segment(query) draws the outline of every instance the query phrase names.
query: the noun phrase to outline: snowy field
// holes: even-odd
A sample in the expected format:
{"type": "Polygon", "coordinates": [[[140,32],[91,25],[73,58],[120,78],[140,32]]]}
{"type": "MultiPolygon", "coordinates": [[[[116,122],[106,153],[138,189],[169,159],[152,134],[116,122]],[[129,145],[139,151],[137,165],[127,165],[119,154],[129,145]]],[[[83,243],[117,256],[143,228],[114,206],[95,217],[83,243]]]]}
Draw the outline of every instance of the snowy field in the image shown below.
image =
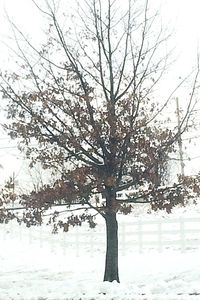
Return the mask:
{"type": "MultiPolygon", "coordinates": [[[[104,267],[104,247],[100,244],[93,244],[92,256],[90,249],[83,245],[80,245],[77,253],[77,248],[73,247],[73,240],[69,237],[67,244],[64,235],[60,233],[53,242],[48,227],[43,230],[36,228],[27,229],[14,224],[7,225],[0,225],[0,300],[70,300],[68,299],[85,300],[177,300],[200,299],[200,247],[186,249],[184,253],[176,249],[168,249],[158,253],[157,249],[153,249],[139,253],[131,248],[124,254],[120,252],[119,266],[120,272],[120,284],[114,282],[112,283],[102,282],[104,267]],[[65,244],[59,245],[59,238],[61,242],[65,239],[65,244]]],[[[200,216],[198,212],[193,211],[185,212],[182,210],[177,210],[175,215],[184,214],[200,216]]],[[[86,234],[90,235],[90,229],[86,226],[79,229],[86,234]]],[[[119,215],[119,222],[127,221],[126,217],[119,215]]],[[[154,216],[155,219],[161,216],[154,216]]],[[[129,216],[128,219],[133,218],[129,216]]]]}

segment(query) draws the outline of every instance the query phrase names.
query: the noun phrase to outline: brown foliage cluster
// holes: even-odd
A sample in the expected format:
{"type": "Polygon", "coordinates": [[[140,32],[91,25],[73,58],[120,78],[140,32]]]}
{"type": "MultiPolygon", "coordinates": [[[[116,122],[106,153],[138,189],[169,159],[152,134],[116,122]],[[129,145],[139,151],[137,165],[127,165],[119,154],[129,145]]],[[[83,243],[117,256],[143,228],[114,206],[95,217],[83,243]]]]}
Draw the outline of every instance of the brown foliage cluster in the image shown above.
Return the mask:
{"type": "MultiPolygon", "coordinates": [[[[156,101],[152,95],[155,86],[162,76],[167,64],[167,57],[162,57],[161,45],[166,42],[166,35],[162,36],[162,29],[157,36],[151,32],[156,16],[148,16],[148,0],[143,8],[138,10],[135,5],[130,5],[122,18],[121,11],[117,7],[116,1],[108,1],[104,8],[100,1],[84,1],[88,14],[82,9],[83,15],[78,13],[78,25],[72,36],[72,28],[64,29],[59,23],[56,12],[47,0],[47,15],[52,22],[47,33],[47,39],[38,50],[17,27],[13,26],[20,38],[16,41],[20,53],[17,72],[0,72],[2,95],[7,101],[9,123],[4,125],[12,138],[19,138],[19,149],[25,152],[32,166],[38,161],[46,168],[57,174],[58,179],[52,186],[46,185],[40,190],[21,197],[21,203],[26,209],[22,219],[29,226],[42,222],[44,211],[59,203],[69,206],[75,202],[84,204],[102,214],[119,209],[116,199],[117,192],[131,188],[137,191],[146,186],[147,190],[135,194],[133,198],[122,203],[120,210],[128,214],[131,210],[130,202],[136,203],[143,202],[151,203],[153,209],[165,209],[169,212],[174,204],[183,203],[190,193],[198,193],[198,184],[192,182],[193,190],[185,178],[177,185],[162,189],[169,156],[174,150],[174,145],[180,133],[186,129],[198,73],[197,71],[188,106],[187,113],[183,118],[179,129],[170,130],[157,121],[169,101],[156,101]],[[105,203],[93,203],[93,196],[99,193],[106,194],[105,203]],[[21,38],[30,49],[30,53],[24,51],[20,44],[21,38]]],[[[69,226],[87,220],[93,227],[92,218],[84,216],[77,219],[73,216],[66,222],[60,220],[59,227],[64,227],[66,232],[69,226]]]]}
{"type": "Polygon", "coordinates": [[[16,219],[16,217],[15,213],[13,213],[9,211],[7,211],[7,209],[0,207],[0,223],[4,223],[6,224],[10,221],[14,219],[16,219]]]}
{"type": "Polygon", "coordinates": [[[197,203],[200,196],[200,175],[195,175],[197,176],[179,176],[179,183],[170,188],[165,188],[162,192],[162,190],[151,195],[153,199],[151,203],[152,209],[156,210],[160,209],[164,209],[169,213],[170,213],[173,207],[177,205],[181,205],[184,206],[191,202],[195,204],[197,203]]]}
{"type": "Polygon", "coordinates": [[[65,201],[66,204],[70,205],[76,195],[74,185],[69,182],[68,182],[56,181],[53,186],[46,185],[39,191],[32,191],[29,195],[25,194],[21,196],[21,204],[27,208],[32,208],[47,209],[51,207],[51,206],[59,201],[65,201]]]}
{"type": "Polygon", "coordinates": [[[84,213],[80,215],[73,215],[73,214],[67,217],[64,221],[62,220],[56,220],[59,216],[59,212],[54,212],[53,216],[49,218],[49,220],[47,224],[53,224],[53,228],[52,233],[57,233],[60,228],[61,230],[62,228],[63,232],[68,232],[70,227],[80,226],[85,222],[87,222],[90,228],[95,228],[97,224],[95,223],[93,215],[84,213]]]}
{"type": "Polygon", "coordinates": [[[151,196],[151,208],[156,211],[160,209],[165,210],[166,210],[167,213],[171,213],[172,209],[177,205],[179,205],[184,206],[186,203],[185,199],[187,194],[186,189],[182,186],[173,185],[175,186],[168,189],[161,189],[153,191],[152,192],[150,198],[151,196]]]}

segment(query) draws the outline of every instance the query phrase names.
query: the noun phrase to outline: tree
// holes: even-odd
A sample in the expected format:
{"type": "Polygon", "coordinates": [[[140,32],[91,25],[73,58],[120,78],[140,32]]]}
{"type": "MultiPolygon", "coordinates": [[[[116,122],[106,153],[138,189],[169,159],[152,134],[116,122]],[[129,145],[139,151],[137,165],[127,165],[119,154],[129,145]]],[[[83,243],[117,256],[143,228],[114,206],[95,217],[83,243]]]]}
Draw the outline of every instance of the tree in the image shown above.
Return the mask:
{"type": "MultiPolygon", "coordinates": [[[[192,108],[199,70],[196,71],[185,115],[181,121],[180,128],[173,131],[159,125],[158,121],[173,94],[165,101],[156,101],[153,96],[154,87],[158,84],[167,66],[168,54],[163,56],[162,47],[166,44],[167,36],[158,26],[154,32],[153,27],[156,23],[157,13],[153,14],[147,0],[142,5],[135,1],[128,0],[122,9],[117,1],[84,0],[82,5],[77,5],[76,15],[69,19],[65,29],[61,24],[63,15],[59,15],[55,2],[46,0],[46,8],[39,6],[38,2],[32,1],[50,21],[46,42],[38,50],[16,26],[12,24],[18,49],[18,60],[22,62],[18,71],[1,73],[1,84],[3,95],[8,101],[8,114],[9,124],[5,125],[11,137],[20,139],[19,147],[31,161],[32,166],[39,160],[44,167],[59,175],[53,186],[45,185],[41,190],[22,197],[22,202],[31,213],[23,215],[23,220],[29,225],[41,224],[43,212],[61,199],[68,208],[74,201],[78,201],[89,209],[93,209],[102,215],[106,224],[107,243],[104,281],[119,281],[118,264],[118,234],[117,211],[129,211],[131,203],[149,202],[158,207],[181,202],[179,183],[162,187],[158,177],[159,169],[173,150],[179,135],[186,129],[189,116],[192,108]],[[117,198],[117,192],[132,188],[137,191],[121,203],[117,198]],[[18,39],[19,34],[30,50],[26,52],[18,39]],[[105,203],[93,200],[100,194],[105,194],[105,203]],[[178,200],[173,202],[173,196],[178,193],[178,200]]],[[[78,217],[70,217],[67,223],[57,223],[67,231],[70,225],[79,224],[83,221],[88,221],[91,227],[95,226],[93,216],[87,212],[78,217]]]]}

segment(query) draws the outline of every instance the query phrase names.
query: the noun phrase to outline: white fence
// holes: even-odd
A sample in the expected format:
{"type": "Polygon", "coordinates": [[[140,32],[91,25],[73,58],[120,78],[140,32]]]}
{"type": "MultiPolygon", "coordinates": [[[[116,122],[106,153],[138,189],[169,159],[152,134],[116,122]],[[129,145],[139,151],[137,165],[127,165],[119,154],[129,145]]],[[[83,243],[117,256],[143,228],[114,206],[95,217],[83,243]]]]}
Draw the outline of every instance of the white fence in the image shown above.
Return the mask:
{"type": "Polygon", "coordinates": [[[122,253],[130,252],[133,248],[141,253],[144,251],[148,251],[151,249],[161,252],[165,249],[178,249],[182,252],[192,249],[200,247],[200,218],[185,218],[181,217],[181,218],[149,220],[141,220],[127,224],[121,224],[121,242],[122,253]]]}
{"type": "MultiPolygon", "coordinates": [[[[180,217],[182,218],[176,218],[139,220],[128,222],[119,222],[119,250],[121,255],[130,254],[134,252],[143,252],[152,250],[154,251],[161,252],[166,249],[176,249],[182,252],[198,248],[200,247],[200,217],[190,218],[180,217]]],[[[48,226],[35,227],[27,228],[22,225],[20,226],[12,222],[8,224],[0,224],[0,237],[4,239],[17,239],[19,242],[24,243],[37,245],[43,248],[47,248],[56,253],[60,251],[66,253],[71,250],[78,256],[83,252],[86,252],[92,256],[96,253],[105,251],[105,228],[104,224],[100,224],[94,229],[89,229],[87,225],[73,228],[67,233],[60,232],[57,234],[51,234],[50,229],[48,226]]]]}

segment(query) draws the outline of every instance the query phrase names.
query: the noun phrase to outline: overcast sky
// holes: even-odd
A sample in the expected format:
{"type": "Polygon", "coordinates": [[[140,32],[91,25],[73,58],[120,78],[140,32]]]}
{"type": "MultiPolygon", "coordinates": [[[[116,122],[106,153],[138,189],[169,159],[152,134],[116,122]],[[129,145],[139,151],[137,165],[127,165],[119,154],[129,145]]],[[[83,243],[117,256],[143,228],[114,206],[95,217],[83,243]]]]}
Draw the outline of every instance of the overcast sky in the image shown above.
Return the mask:
{"type": "MultiPolygon", "coordinates": [[[[173,41],[176,45],[178,50],[183,56],[187,55],[190,62],[197,49],[200,38],[200,19],[199,15],[200,9],[200,0],[149,0],[150,5],[153,5],[157,7],[161,7],[161,13],[163,21],[164,26],[174,27],[174,36],[175,40],[173,41]]],[[[38,10],[34,6],[31,0],[0,0],[0,33],[1,39],[6,40],[8,33],[8,28],[9,26],[5,16],[5,8],[11,19],[22,28],[27,32],[29,32],[39,38],[39,30],[43,27],[43,23],[44,19],[40,17],[38,10]]],[[[69,3],[73,1],[72,0],[68,0],[69,3]]],[[[39,3],[44,2],[40,0],[39,3]]]]}
{"type": "MultiPolygon", "coordinates": [[[[161,6],[161,14],[164,27],[165,25],[171,29],[174,28],[174,33],[171,41],[171,45],[176,47],[177,63],[175,66],[177,72],[175,76],[183,76],[194,66],[196,59],[196,54],[198,49],[200,38],[200,19],[199,15],[200,11],[200,0],[149,0],[150,5],[161,6]]],[[[5,8],[8,13],[9,17],[21,28],[36,40],[40,40],[40,30],[42,29],[44,20],[40,15],[30,0],[0,0],[0,67],[4,66],[8,61],[7,51],[4,43],[8,44],[11,43],[9,25],[6,19],[5,8]]],[[[21,156],[17,154],[15,149],[10,147],[15,147],[15,143],[10,143],[6,137],[2,134],[0,138],[0,163],[3,167],[3,173],[0,179],[0,184],[10,173],[11,175],[14,170],[16,174],[20,174],[21,170],[24,168],[24,164],[21,160],[21,156]]],[[[40,3],[43,1],[39,0],[37,1],[40,3]]]]}

